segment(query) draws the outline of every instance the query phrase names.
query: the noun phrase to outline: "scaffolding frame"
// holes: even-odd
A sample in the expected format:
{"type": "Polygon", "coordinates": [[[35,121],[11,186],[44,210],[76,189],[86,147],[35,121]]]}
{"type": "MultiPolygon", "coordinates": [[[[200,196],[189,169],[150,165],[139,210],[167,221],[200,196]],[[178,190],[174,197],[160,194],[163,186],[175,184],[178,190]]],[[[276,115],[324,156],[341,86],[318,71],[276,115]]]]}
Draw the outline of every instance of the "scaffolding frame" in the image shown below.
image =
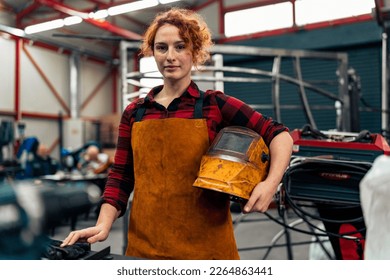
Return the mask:
{"type": "MultiPolygon", "coordinates": [[[[220,45],[216,44],[209,50],[213,57],[218,57],[218,61],[213,65],[208,65],[204,66],[199,70],[194,71],[192,77],[193,81],[203,81],[214,82],[215,88],[220,90],[224,82],[252,82],[257,83],[270,82],[272,85],[272,103],[269,107],[273,109],[276,121],[281,122],[282,117],[281,112],[281,108],[294,109],[298,109],[295,105],[286,106],[281,105],[280,98],[281,91],[280,88],[282,82],[286,82],[297,86],[301,102],[307,122],[314,128],[317,128],[307,96],[307,89],[311,90],[334,101],[335,101],[335,110],[337,114],[336,127],[337,131],[352,131],[359,119],[359,110],[351,107],[356,96],[352,95],[349,89],[348,54],[341,52],[329,52],[256,47],[236,45],[220,45]],[[338,89],[337,93],[331,92],[303,79],[301,63],[302,59],[318,59],[336,61],[338,66],[334,73],[337,77],[338,89]],[[267,57],[273,59],[273,66],[271,71],[254,68],[233,67],[223,66],[223,61],[224,57],[230,55],[249,56],[255,58],[267,57]],[[292,59],[295,76],[286,75],[281,73],[281,66],[282,60],[288,58],[292,59]],[[240,73],[244,73],[252,75],[254,77],[224,77],[225,72],[240,73]],[[202,71],[212,72],[215,74],[211,76],[198,75],[202,71]]],[[[139,92],[133,92],[129,95],[129,86],[142,87],[142,84],[139,82],[141,78],[157,78],[138,71],[129,71],[128,65],[130,60],[139,50],[140,43],[123,41],[120,44],[120,50],[121,88],[122,97],[126,95],[134,98],[139,97],[139,92]]],[[[255,109],[264,108],[264,105],[254,104],[249,104],[255,109]]]]}

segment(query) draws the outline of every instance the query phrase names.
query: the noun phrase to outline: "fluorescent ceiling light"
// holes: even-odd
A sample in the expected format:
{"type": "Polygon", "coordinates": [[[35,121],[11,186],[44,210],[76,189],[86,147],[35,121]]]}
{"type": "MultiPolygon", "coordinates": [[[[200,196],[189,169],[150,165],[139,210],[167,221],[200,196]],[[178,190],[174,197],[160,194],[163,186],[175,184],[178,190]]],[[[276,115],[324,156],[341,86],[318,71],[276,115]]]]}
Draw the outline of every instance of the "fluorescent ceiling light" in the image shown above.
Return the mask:
{"type": "Polygon", "coordinates": [[[71,16],[64,19],[59,19],[41,23],[35,25],[27,26],[24,31],[27,34],[37,33],[40,32],[50,30],[63,27],[64,26],[68,26],[81,23],[82,22],[82,18],[78,16],[71,16]]]}
{"type": "Polygon", "coordinates": [[[6,32],[3,34],[1,35],[6,35],[5,33],[6,33],[19,37],[25,37],[26,34],[25,34],[24,30],[23,30],[16,28],[4,25],[0,23],[0,31],[6,32]]]}
{"type": "Polygon", "coordinates": [[[66,18],[62,21],[64,21],[64,25],[67,26],[81,23],[82,22],[82,18],[78,16],[71,16],[66,18]]]}
{"type": "Polygon", "coordinates": [[[130,12],[147,8],[151,7],[156,6],[159,4],[158,0],[140,0],[142,1],[137,1],[126,4],[110,7],[108,10],[108,14],[111,16],[130,12]]]}
{"type": "Polygon", "coordinates": [[[109,16],[108,12],[109,11],[105,9],[103,10],[99,10],[93,13],[92,11],[89,15],[90,18],[95,19],[103,19],[109,16]]]}
{"type": "Polygon", "coordinates": [[[181,0],[159,0],[160,4],[167,4],[179,1],[181,0]]]}
{"type": "Polygon", "coordinates": [[[56,19],[58,20],[54,20],[33,25],[29,26],[26,27],[24,31],[25,31],[26,34],[30,34],[40,32],[49,30],[59,28],[64,26],[64,20],[62,19],[56,19]]]}

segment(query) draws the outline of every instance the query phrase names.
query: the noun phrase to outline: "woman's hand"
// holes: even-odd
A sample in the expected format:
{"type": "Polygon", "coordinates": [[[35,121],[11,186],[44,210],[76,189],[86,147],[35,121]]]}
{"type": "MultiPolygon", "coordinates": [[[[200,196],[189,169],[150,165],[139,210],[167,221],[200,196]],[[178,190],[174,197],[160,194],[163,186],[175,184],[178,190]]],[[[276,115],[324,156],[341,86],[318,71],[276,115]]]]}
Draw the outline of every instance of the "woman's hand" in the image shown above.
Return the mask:
{"type": "Polygon", "coordinates": [[[61,247],[74,244],[77,242],[87,242],[91,244],[101,241],[103,241],[107,239],[113,223],[116,220],[120,213],[115,207],[107,203],[103,203],[101,207],[98,220],[96,226],[87,228],[81,230],[73,231],[65,238],[61,245],[61,247]]]}
{"type": "Polygon", "coordinates": [[[73,231],[66,237],[60,247],[64,247],[68,245],[72,245],[76,243],[77,242],[87,242],[91,244],[101,241],[102,241],[106,240],[109,234],[109,230],[106,230],[104,226],[100,225],[95,226],[87,228],[81,230],[73,231]]]}
{"type": "Polygon", "coordinates": [[[271,142],[269,147],[271,160],[268,175],[266,179],[258,184],[256,186],[252,192],[250,197],[243,210],[243,213],[256,212],[263,212],[267,211],[269,206],[273,199],[274,195],[277,191],[286,169],[290,161],[292,150],[293,141],[289,133],[286,131],[277,135],[271,142]]]}
{"type": "Polygon", "coordinates": [[[272,186],[267,186],[266,180],[258,184],[253,190],[249,199],[243,208],[243,213],[246,214],[252,212],[262,212],[262,213],[268,210],[269,206],[273,200],[273,199],[275,192],[274,190],[278,187],[272,186]]]}

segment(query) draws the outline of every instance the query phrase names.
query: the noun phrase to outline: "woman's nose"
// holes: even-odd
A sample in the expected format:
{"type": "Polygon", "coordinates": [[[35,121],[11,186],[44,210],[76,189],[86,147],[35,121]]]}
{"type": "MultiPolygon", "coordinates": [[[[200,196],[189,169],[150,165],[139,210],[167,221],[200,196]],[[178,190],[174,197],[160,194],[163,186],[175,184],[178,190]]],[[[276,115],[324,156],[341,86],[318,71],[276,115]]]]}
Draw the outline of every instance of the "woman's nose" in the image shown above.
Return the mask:
{"type": "Polygon", "coordinates": [[[173,61],[175,58],[175,52],[174,48],[168,48],[167,55],[167,60],[169,61],[173,61]]]}

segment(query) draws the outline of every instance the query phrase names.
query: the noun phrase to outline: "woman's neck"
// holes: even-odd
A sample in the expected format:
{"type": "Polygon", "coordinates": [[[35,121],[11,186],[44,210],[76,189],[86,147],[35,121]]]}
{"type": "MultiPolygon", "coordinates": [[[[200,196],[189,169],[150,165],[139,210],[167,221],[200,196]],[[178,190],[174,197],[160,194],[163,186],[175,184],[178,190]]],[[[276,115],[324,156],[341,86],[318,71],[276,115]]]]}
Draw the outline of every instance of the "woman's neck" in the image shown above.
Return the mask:
{"type": "Polygon", "coordinates": [[[187,89],[191,82],[191,78],[187,80],[178,82],[177,80],[172,82],[168,81],[164,81],[164,85],[162,91],[161,90],[162,95],[169,97],[174,97],[174,98],[178,97],[187,89]]]}
{"type": "Polygon", "coordinates": [[[154,97],[155,101],[159,103],[165,107],[168,108],[169,104],[176,98],[180,97],[183,92],[187,89],[191,81],[191,80],[187,83],[180,83],[176,81],[174,83],[170,83],[164,80],[164,84],[162,90],[154,97]]]}

